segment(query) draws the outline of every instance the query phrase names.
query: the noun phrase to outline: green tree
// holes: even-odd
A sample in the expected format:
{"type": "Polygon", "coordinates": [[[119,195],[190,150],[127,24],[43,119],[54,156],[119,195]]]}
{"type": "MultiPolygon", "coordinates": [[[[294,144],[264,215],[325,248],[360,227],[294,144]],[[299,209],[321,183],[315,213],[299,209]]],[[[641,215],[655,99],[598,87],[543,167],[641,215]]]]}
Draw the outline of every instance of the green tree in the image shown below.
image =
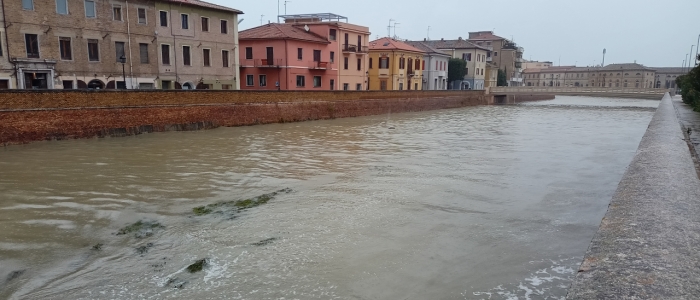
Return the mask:
{"type": "Polygon", "coordinates": [[[448,82],[451,83],[463,80],[466,73],[466,66],[467,64],[465,60],[457,58],[451,58],[448,63],[448,82]]]}
{"type": "Polygon", "coordinates": [[[507,80],[506,73],[504,70],[498,69],[497,80],[497,86],[507,86],[507,80]]]}

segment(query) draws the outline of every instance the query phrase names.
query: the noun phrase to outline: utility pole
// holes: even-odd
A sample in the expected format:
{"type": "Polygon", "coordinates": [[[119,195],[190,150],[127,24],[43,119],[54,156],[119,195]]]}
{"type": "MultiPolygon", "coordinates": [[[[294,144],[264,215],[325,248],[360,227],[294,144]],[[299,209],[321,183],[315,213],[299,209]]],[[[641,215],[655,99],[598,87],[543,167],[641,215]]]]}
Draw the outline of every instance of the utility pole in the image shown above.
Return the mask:
{"type": "MultiPolygon", "coordinates": [[[[689,60],[688,54],[686,54],[686,57],[684,61],[688,63],[688,65],[690,61],[689,60]]],[[[684,70],[682,71],[686,72],[687,68],[685,62],[684,64],[684,70]]]]}
{"type": "Polygon", "coordinates": [[[696,59],[691,56],[693,56],[693,52],[692,52],[695,46],[696,45],[691,45],[691,49],[689,54],[691,57],[689,58],[691,58],[693,62],[692,66],[690,63],[690,59],[689,62],[689,71],[694,67],[695,61],[696,59]]]}

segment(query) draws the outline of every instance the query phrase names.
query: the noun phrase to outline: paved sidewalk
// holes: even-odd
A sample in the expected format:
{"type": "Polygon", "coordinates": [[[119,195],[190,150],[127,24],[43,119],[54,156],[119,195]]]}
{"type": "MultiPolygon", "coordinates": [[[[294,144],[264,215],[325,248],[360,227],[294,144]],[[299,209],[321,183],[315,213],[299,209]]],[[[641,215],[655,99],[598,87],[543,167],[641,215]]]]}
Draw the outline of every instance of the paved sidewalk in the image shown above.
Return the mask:
{"type": "Polygon", "coordinates": [[[690,127],[691,131],[689,137],[695,151],[696,164],[700,164],[700,116],[700,112],[693,111],[691,107],[682,102],[680,95],[673,98],[673,103],[677,113],[680,122],[683,126],[683,130],[687,133],[687,132],[690,127]]]}

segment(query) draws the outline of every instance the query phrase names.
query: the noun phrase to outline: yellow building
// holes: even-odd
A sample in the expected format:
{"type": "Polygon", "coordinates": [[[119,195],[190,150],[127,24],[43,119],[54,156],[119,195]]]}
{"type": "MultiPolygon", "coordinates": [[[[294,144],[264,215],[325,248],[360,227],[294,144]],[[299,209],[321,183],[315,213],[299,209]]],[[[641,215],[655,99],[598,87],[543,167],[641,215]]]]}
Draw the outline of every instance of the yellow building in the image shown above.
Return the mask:
{"type": "Polygon", "coordinates": [[[369,47],[369,68],[368,72],[369,82],[369,90],[423,90],[423,72],[425,65],[423,59],[424,51],[403,42],[386,37],[370,42],[369,47]]]}

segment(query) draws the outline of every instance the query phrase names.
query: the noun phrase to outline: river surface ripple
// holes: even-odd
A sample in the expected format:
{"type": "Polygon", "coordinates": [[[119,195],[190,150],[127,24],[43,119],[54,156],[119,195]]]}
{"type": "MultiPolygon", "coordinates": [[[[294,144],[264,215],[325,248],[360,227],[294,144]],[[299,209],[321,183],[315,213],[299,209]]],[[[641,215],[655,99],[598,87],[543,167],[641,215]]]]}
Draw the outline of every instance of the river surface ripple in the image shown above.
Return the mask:
{"type": "Polygon", "coordinates": [[[206,131],[157,133],[133,137],[45,142],[0,148],[0,299],[163,299],[167,298],[216,299],[563,299],[570,282],[659,101],[576,97],[558,97],[554,100],[510,106],[489,106],[320,121],[218,129],[206,131]],[[192,207],[248,198],[290,187],[293,192],[279,194],[266,204],[233,215],[217,214],[194,216],[192,207]],[[116,235],[119,229],[138,220],[154,220],[165,226],[149,236],[116,235]],[[203,257],[209,260],[202,272],[190,274],[184,268],[203,257]]]}

